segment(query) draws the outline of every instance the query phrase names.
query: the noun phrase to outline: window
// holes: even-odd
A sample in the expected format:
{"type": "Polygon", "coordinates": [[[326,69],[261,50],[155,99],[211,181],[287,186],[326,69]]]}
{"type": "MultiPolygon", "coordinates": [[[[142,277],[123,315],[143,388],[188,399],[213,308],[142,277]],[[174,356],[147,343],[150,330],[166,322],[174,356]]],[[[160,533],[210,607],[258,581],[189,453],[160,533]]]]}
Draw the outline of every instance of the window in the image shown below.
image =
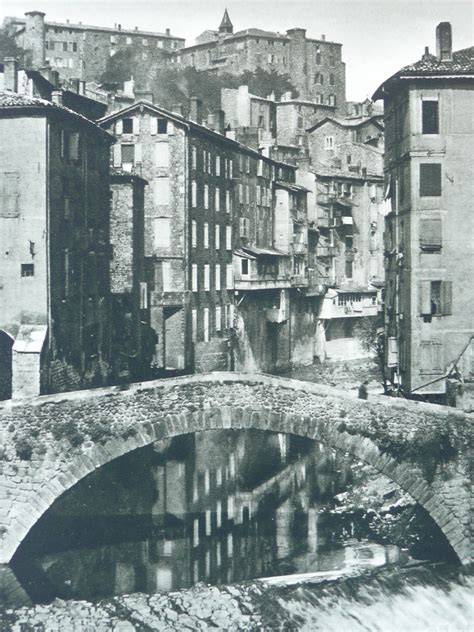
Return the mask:
{"type": "Polygon", "coordinates": [[[217,225],[215,227],[215,246],[216,250],[219,250],[220,248],[220,227],[221,226],[217,225]]]}
{"type": "Polygon", "coordinates": [[[192,235],[191,237],[192,247],[196,247],[197,243],[197,224],[195,220],[192,220],[191,227],[191,231],[192,235]]]}
{"type": "Polygon", "coordinates": [[[205,263],[204,268],[204,290],[209,292],[210,288],[210,265],[205,263]]]}
{"type": "Polygon", "coordinates": [[[232,227],[230,226],[226,226],[226,249],[228,250],[232,250],[232,227]]]}
{"type": "Polygon", "coordinates": [[[441,182],[441,164],[437,163],[420,163],[420,197],[437,197],[441,196],[442,189],[441,182]]]}
{"type": "Polygon", "coordinates": [[[191,204],[194,209],[197,205],[197,185],[195,181],[194,180],[191,184],[191,204]]]}
{"type": "Polygon", "coordinates": [[[225,194],[226,200],[225,207],[226,213],[230,213],[231,209],[231,199],[230,192],[228,189],[225,194]]]}
{"type": "Polygon", "coordinates": [[[423,252],[431,253],[440,252],[442,247],[442,223],[441,219],[420,219],[420,247],[423,252]]]}
{"type": "Polygon", "coordinates": [[[205,342],[209,341],[209,308],[204,308],[203,313],[204,319],[204,340],[205,342]]]}
{"type": "Polygon", "coordinates": [[[147,46],[148,44],[148,40],[146,39],[142,39],[142,44],[143,46],[147,46]]]}
{"type": "Polygon", "coordinates": [[[439,106],[438,101],[434,100],[422,100],[422,134],[439,134],[439,106]]]}
{"type": "Polygon", "coordinates": [[[215,192],[215,212],[219,212],[220,210],[220,188],[218,187],[216,187],[215,192]]]}
{"type": "Polygon", "coordinates": [[[160,134],[167,134],[168,132],[168,121],[165,119],[158,119],[157,124],[157,133],[160,134]]]}
{"type": "Polygon", "coordinates": [[[148,302],[147,283],[145,282],[140,282],[140,309],[147,309],[148,307],[148,302]]]}
{"type": "Polygon", "coordinates": [[[207,209],[209,208],[209,188],[207,184],[205,184],[204,187],[204,208],[207,209]]]}
{"type": "Polygon", "coordinates": [[[68,46],[67,42],[63,42],[63,51],[67,52],[68,48],[68,46]]]}
{"type": "Polygon", "coordinates": [[[192,264],[192,291],[197,293],[198,289],[198,271],[197,264],[192,264]]]}
{"type": "Polygon", "coordinates": [[[233,289],[234,285],[233,280],[233,268],[232,264],[227,264],[226,269],[226,289],[229,290],[233,289]]]}
{"type": "Polygon", "coordinates": [[[447,281],[434,280],[432,281],[421,281],[420,288],[420,311],[421,315],[427,317],[448,315],[452,313],[452,281],[447,281]]]}
{"type": "Polygon", "coordinates": [[[162,178],[156,178],[154,182],[154,202],[157,206],[169,204],[170,188],[170,181],[168,177],[164,177],[162,178]]]}
{"type": "Polygon", "coordinates": [[[332,86],[336,85],[335,84],[335,77],[333,73],[331,73],[329,79],[329,84],[332,86]]]}
{"type": "Polygon", "coordinates": [[[73,52],[77,52],[78,49],[77,44],[76,42],[73,42],[72,46],[73,52]]]}
{"type": "Polygon", "coordinates": [[[247,276],[249,273],[249,260],[244,258],[242,258],[241,261],[241,275],[243,276],[247,276]]]}
{"type": "Polygon", "coordinates": [[[76,161],[80,160],[80,138],[79,133],[75,132],[69,134],[68,145],[68,156],[69,160],[76,161]]]}
{"type": "Polygon", "coordinates": [[[334,138],[331,136],[326,136],[325,139],[325,149],[326,151],[331,150],[333,150],[334,146],[334,138]]]}
{"type": "MultiPolygon", "coordinates": [[[[197,311],[196,309],[192,309],[192,341],[196,343],[197,337],[197,311]]],[[[195,502],[198,498],[197,489],[197,485],[196,481],[195,481],[193,489],[193,499],[195,502]]]]}
{"type": "Polygon", "coordinates": [[[8,172],[2,174],[3,185],[0,189],[1,194],[0,203],[0,217],[8,218],[9,217],[18,217],[19,213],[19,185],[20,179],[19,172],[8,172]]]}
{"type": "Polygon", "coordinates": [[[133,118],[126,118],[122,119],[122,133],[125,134],[133,134],[133,118]]]}
{"type": "Polygon", "coordinates": [[[132,38],[130,37],[126,37],[126,43],[127,45],[131,45],[132,43],[132,38]]]}
{"type": "Polygon", "coordinates": [[[168,142],[157,142],[155,145],[155,167],[169,167],[169,146],[168,142]]]}
{"type": "Polygon", "coordinates": [[[334,67],[335,65],[335,57],[333,56],[329,56],[329,63],[330,67],[334,67]]]}
{"type": "Polygon", "coordinates": [[[205,222],[204,225],[204,248],[207,249],[209,248],[209,227],[207,222],[205,222]]]}
{"type": "Polygon", "coordinates": [[[420,373],[428,374],[435,373],[440,373],[442,370],[442,344],[440,340],[420,341],[420,373]]]}
{"type": "Polygon", "coordinates": [[[34,275],[34,264],[21,264],[21,277],[33,277],[34,275]]]}
{"type": "Polygon", "coordinates": [[[334,94],[330,94],[328,97],[328,105],[332,106],[336,106],[336,97],[334,94]]]}
{"type": "Polygon", "coordinates": [[[221,268],[220,264],[216,264],[215,269],[215,290],[220,292],[221,288],[221,268]]]}
{"type": "Polygon", "coordinates": [[[324,81],[324,79],[322,73],[316,73],[315,78],[315,83],[319,85],[322,85],[324,81]]]}
{"type": "Polygon", "coordinates": [[[192,147],[191,158],[191,168],[195,170],[197,167],[197,151],[196,147],[192,147]]]}
{"type": "Polygon", "coordinates": [[[121,145],[121,152],[122,154],[121,159],[122,165],[134,165],[135,159],[135,147],[132,143],[128,145],[121,145]]]}
{"type": "Polygon", "coordinates": [[[348,259],[346,259],[345,264],[345,274],[346,278],[351,279],[353,276],[353,261],[348,259]]]}
{"type": "Polygon", "coordinates": [[[215,159],[215,174],[216,176],[220,176],[220,172],[221,162],[220,156],[216,156],[215,159]]]}
{"type": "Polygon", "coordinates": [[[166,217],[161,217],[157,218],[154,218],[153,222],[154,232],[154,242],[155,248],[169,248],[171,244],[170,245],[170,240],[171,236],[170,231],[171,226],[170,222],[170,218],[166,217]]]}
{"type": "Polygon", "coordinates": [[[321,59],[321,55],[320,51],[317,51],[316,54],[316,63],[317,65],[321,65],[322,61],[321,59]]]}

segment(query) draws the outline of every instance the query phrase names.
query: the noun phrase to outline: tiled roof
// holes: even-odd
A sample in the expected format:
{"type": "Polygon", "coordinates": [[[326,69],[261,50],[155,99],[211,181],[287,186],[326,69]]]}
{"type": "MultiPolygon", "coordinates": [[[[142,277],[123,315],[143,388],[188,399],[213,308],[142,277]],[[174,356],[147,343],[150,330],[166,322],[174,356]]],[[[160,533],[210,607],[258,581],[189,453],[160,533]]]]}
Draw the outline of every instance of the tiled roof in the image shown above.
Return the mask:
{"type": "Polygon", "coordinates": [[[286,35],[280,33],[268,31],[256,28],[251,28],[243,30],[234,33],[232,37],[239,37],[249,35],[247,36],[252,36],[272,38],[289,39],[286,35]]]}
{"type": "Polygon", "coordinates": [[[454,52],[453,51],[452,61],[442,61],[432,54],[427,53],[418,61],[402,68],[396,75],[415,75],[426,74],[430,75],[474,74],[474,46],[454,52]]]}
{"type": "Polygon", "coordinates": [[[38,97],[32,97],[9,91],[0,92],[0,112],[3,110],[21,110],[27,108],[41,108],[63,112],[80,120],[86,124],[92,126],[103,133],[113,138],[114,137],[107,132],[93,121],[82,115],[66,107],[38,97]]]}
{"type": "Polygon", "coordinates": [[[470,75],[474,76],[474,46],[453,52],[451,61],[441,60],[436,56],[427,52],[423,55],[421,59],[414,63],[406,66],[393,75],[382,84],[373,95],[373,99],[376,100],[383,97],[383,88],[388,84],[397,80],[409,79],[413,77],[456,77],[470,75]]]}

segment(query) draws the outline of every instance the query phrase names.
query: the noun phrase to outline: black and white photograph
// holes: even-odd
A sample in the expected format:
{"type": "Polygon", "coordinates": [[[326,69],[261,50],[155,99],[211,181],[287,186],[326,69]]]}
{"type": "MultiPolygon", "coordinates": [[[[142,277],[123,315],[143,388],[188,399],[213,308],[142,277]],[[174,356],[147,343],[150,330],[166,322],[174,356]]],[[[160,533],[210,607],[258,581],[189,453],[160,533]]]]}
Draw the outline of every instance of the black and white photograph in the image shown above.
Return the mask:
{"type": "Polygon", "coordinates": [[[474,502],[473,465],[474,389],[474,3],[465,0],[0,0],[0,632],[471,632],[474,628],[474,502]]]}

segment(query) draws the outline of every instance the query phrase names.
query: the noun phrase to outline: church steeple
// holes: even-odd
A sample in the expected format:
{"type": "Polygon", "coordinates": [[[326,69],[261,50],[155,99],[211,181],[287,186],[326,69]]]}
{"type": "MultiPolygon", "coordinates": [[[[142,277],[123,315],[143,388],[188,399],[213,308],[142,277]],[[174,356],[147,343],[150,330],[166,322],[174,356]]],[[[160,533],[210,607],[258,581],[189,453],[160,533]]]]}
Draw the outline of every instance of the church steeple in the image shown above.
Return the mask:
{"type": "Polygon", "coordinates": [[[233,34],[233,25],[231,21],[226,7],[223,18],[219,27],[219,31],[220,33],[229,34],[233,34]]]}

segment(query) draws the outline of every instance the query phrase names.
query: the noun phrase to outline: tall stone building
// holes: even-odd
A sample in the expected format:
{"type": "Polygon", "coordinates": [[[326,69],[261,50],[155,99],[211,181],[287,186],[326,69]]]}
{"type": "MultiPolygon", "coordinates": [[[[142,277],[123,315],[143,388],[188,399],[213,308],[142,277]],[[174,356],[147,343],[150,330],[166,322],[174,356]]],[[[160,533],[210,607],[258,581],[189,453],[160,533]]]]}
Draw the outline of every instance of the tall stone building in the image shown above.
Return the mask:
{"type": "Polygon", "coordinates": [[[38,69],[48,64],[51,68],[59,71],[62,79],[69,79],[73,78],[88,81],[99,79],[106,69],[108,60],[119,51],[129,51],[136,64],[164,64],[172,51],[184,47],[185,39],[171,35],[169,28],[162,33],[123,28],[119,23],[112,28],[70,23],[61,23],[45,21],[45,14],[40,11],[26,12],[25,18],[5,18],[4,27],[14,35],[16,43],[27,52],[28,66],[38,69]]]}
{"type": "Polygon", "coordinates": [[[308,38],[304,28],[294,28],[287,30],[285,34],[254,28],[245,29],[234,33],[233,26],[226,11],[218,31],[206,31],[198,38],[193,46],[185,47],[174,53],[171,62],[184,67],[189,66],[218,73],[240,74],[246,70],[253,71],[260,69],[289,75],[301,99],[309,100],[343,110],[345,106],[345,65],[341,58],[342,44],[326,40],[325,34],[318,39],[308,38]]]}
{"type": "Polygon", "coordinates": [[[43,392],[65,390],[106,382],[110,372],[109,262],[110,258],[109,223],[109,166],[107,160],[113,137],[84,117],[61,105],[62,92],[53,92],[53,102],[16,93],[17,78],[15,64],[7,74],[5,86],[9,91],[0,93],[0,191],[0,323],[1,373],[8,376],[0,385],[1,397],[35,396],[43,392]]]}
{"type": "Polygon", "coordinates": [[[445,21],[436,28],[436,56],[427,49],[420,60],[401,69],[379,87],[373,98],[384,100],[386,137],[385,174],[392,207],[386,225],[386,361],[388,373],[404,394],[457,404],[472,410],[473,388],[474,320],[472,306],[472,281],[474,273],[474,220],[472,209],[474,175],[472,153],[474,134],[474,47],[453,52],[451,25],[445,21]]]}

